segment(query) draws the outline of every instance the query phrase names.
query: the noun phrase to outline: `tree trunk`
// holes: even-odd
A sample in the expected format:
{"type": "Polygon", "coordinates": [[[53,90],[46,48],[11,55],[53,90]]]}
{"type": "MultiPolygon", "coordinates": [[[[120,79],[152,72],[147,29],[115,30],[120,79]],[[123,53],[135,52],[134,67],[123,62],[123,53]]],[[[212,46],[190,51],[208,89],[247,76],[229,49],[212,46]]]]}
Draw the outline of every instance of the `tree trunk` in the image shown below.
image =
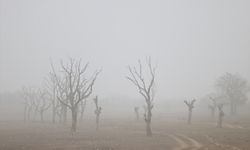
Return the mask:
{"type": "Polygon", "coordinates": [[[52,122],[54,125],[56,117],[56,112],[55,99],[53,99],[52,104],[52,122]]]}
{"type": "Polygon", "coordinates": [[[146,122],[146,134],[149,138],[150,137],[152,136],[151,123],[152,122],[146,122]]]}
{"type": "Polygon", "coordinates": [[[152,135],[151,122],[152,112],[151,111],[152,107],[151,109],[151,104],[148,104],[148,109],[147,107],[148,112],[147,113],[149,114],[147,114],[145,122],[146,122],[146,135],[149,137],[153,136],[152,135]]]}
{"type": "Polygon", "coordinates": [[[54,124],[56,121],[56,98],[55,94],[56,92],[56,88],[53,88],[53,94],[52,107],[52,123],[54,124]]]}
{"type": "Polygon", "coordinates": [[[84,113],[85,111],[86,103],[87,101],[85,99],[83,102],[82,100],[80,106],[81,110],[80,117],[80,122],[84,121],[83,120],[84,113]]]}
{"type": "Polygon", "coordinates": [[[220,113],[219,116],[217,126],[218,128],[222,128],[222,125],[223,117],[220,113]]]}
{"type": "Polygon", "coordinates": [[[99,114],[97,114],[96,117],[96,131],[100,130],[99,129],[99,114]]]}
{"type": "Polygon", "coordinates": [[[188,124],[191,124],[192,115],[192,111],[189,111],[188,118],[188,124]]]}
{"type": "Polygon", "coordinates": [[[71,109],[72,113],[72,121],[71,132],[76,132],[77,122],[77,112],[76,108],[73,108],[71,109]]]}
{"type": "Polygon", "coordinates": [[[63,122],[65,126],[67,122],[67,106],[63,106],[63,110],[62,108],[63,113],[62,111],[63,117],[63,122]]]}

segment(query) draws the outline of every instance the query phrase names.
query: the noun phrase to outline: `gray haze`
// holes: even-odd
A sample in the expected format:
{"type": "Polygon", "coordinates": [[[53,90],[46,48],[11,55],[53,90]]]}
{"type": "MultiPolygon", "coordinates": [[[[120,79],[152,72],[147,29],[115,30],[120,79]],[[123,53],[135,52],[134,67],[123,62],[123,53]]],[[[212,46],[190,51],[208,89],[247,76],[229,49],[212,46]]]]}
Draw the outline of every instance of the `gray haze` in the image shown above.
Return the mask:
{"type": "Polygon", "coordinates": [[[50,70],[50,58],[57,65],[60,59],[75,58],[82,58],[85,62],[89,61],[92,69],[103,67],[103,71],[97,81],[95,93],[106,96],[139,96],[134,86],[125,79],[127,72],[127,65],[135,65],[138,58],[143,59],[148,56],[152,56],[152,61],[158,65],[157,76],[157,96],[163,98],[183,97],[185,98],[202,96],[212,91],[215,79],[226,72],[238,73],[250,81],[250,0],[209,0],[205,1],[197,0],[129,0],[124,1],[114,0],[92,0],[86,1],[78,0],[0,0],[0,92],[19,90],[22,86],[29,85],[40,86],[44,78],[50,70]]]}

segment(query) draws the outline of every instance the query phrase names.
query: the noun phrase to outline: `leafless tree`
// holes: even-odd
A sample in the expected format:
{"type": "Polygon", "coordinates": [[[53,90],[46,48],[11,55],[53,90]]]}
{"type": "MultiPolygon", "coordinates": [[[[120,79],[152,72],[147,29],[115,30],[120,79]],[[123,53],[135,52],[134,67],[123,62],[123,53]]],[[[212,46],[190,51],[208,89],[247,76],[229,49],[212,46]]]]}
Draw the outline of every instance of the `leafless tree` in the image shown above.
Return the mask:
{"type": "Polygon", "coordinates": [[[218,128],[222,128],[222,124],[224,115],[225,115],[223,109],[223,104],[218,104],[217,108],[218,106],[218,113],[219,111],[218,115],[218,119],[217,126],[218,128]]]}
{"type": "Polygon", "coordinates": [[[39,113],[40,115],[40,119],[42,123],[44,120],[44,112],[50,108],[51,104],[51,103],[48,99],[48,94],[45,90],[39,89],[38,89],[36,94],[36,98],[34,99],[34,103],[33,103],[35,107],[35,111],[39,113]]]}
{"type": "Polygon", "coordinates": [[[26,120],[30,121],[31,113],[31,112],[33,108],[33,102],[35,98],[35,94],[33,89],[30,87],[23,87],[22,91],[24,98],[25,102],[24,100],[24,122],[28,121],[26,120]]]}
{"type": "Polygon", "coordinates": [[[196,100],[194,99],[191,101],[186,101],[185,99],[184,103],[187,105],[188,109],[188,124],[191,124],[192,117],[192,113],[194,106],[194,104],[196,100]]]}
{"type": "Polygon", "coordinates": [[[139,121],[139,107],[134,107],[134,111],[136,116],[136,121],[139,121]]]}
{"type": "Polygon", "coordinates": [[[139,92],[144,98],[146,103],[147,111],[144,115],[144,119],[146,124],[146,135],[148,136],[152,136],[151,124],[152,112],[153,106],[153,102],[155,95],[154,87],[155,81],[155,73],[156,67],[154,66],[153,68],[150,57],[147,60],[146,58],[146,63],[149,70],[149,78],[148,82],[145,81],[145,77],[143,73],[143,67],[140,60],[138,62],[139,65],[138,68],[134,67],[128,67],[130,75],[126,77],[129,81],[130,81],[138,88],[139,92]]]}
{"type": "Polygon", "coordinates": [[[70,109],[71,113],[71,121],[72,125],[71,126],[71,130],[72,132],[76,132],[77,122],[77,118],[79,105],[81,101],[87,98],[91,95],[96,79],[100,72],[101,71],[95,71],[93,75],[88,80],[86,75],[86,71],[89,66],[87,62],[83,67],[81,61],[82,60],[78,60],[70,59],[69,63],[70,64],[66,65],[61,61],[61,68],[62,70],[60,75],[58,72],[57,74],[52,64],[52,69],[55,77],[59,93],[60,96],[57,96],[58,100],[65,106],[70,109]]]}
{"type": "Polygon", "coordinates": [[[93,100],[95,104],[96,110],[95,108],[96,122],[96,129],[98,132],[99,128],[99,124],[100,116],[102,109],[103,108],[99,106],[98,101],[98,96],[96,96],[93,100]]]}
{"type": "Polygon", "coordinates": [[[57,116],[60,117],[59,120],[61,123],[62,121],[65,126],[67,122],[67,115],[68,109],[67,105],[64,105],[69,103],[69,101],[65,92],[62,86],[66,86],[64,85],[63,85],[65,81],[66,80],[63,80],[60,76],[56,76],[55,72],[54,74],[56,81],[56,101],[57,99],[56,108],[57,108],[56,111],[57,116]],[[60,84],[62,85],[59,85],[60,84]]]}
{"type": "Polygon", "coordinates": [[[248,100],[247,96],[247,92],[249,92],[249,86],[247,80],[238,75],[233,74],[229,73],[226,73],[226,74],[218,78],[216,85],[216,86],[219,90],[220,93],[227,99],[230,104],[230,113],[231,115],[235,115],[237,111],[237,106],[241,104],[243,104],[248,100]]]}
{"type": "Polygon", "coordinates": [[[49,73],[49,75],[47,79],[45,80],[46,82],[45,81],[46,87],[48,89],[46,89],[49,95],[49,100],[51,101],[52,115],[52,123],[55,123],[56,119],[57,105],[56,107],[57,103],[57,88],[56,79],[53,73],[49,73]]]}
{"type": "Polygon", "coordinates": [[[87,99],[84,99],[84,100],[80,102],[80,110],[79,108],[80,116],[80,120],[82,123],[83,119],[83,118],[85,110],[87,103],[87,99]]]}
{"type": "Polygon", "coordinates": [[[58,118],[58,122],[61,123],[62,123],[62,117],[64,113],[63,106],[65,105],[61,104],[61,102],[60,101],[56,101],[55,110],[56,116],[58,116],[54,118],[58,118]]]}

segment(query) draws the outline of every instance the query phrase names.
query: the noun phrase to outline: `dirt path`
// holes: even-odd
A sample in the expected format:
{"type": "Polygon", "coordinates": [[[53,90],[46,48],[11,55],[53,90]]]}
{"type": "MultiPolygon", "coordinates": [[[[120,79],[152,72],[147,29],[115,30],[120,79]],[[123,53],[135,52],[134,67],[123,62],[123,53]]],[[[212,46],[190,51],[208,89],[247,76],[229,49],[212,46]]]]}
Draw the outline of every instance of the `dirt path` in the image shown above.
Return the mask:
{"type": "Polygon", "coordinates": [[[207,135],[205,137],[207,138],[209,142],[218,148],[222,149],[225,150],[223,149],[228,150],[242,150],[240,148],[233,146],[220,143],[213,138],[207,135]]]}
{"type": "Polygon", "coordinates": [[[188,144],[186,144],[183,140],[176,136],[172,134],[168,136],[173,139],[177,142],[179,146],[174,148],[173,150],[183,150],[189,147],[188,144]]]}
{"type": "Polygon", "coordinates": [[[179,146],[174,148],[173,150],[198,150],[204,146],[196,140],[192,138],[182,134],[172,134],[168,136],[173,139],[177,142],[179,146]]]}
{"type": "Polygon", "coordinates": [[[194,139],[185,135],[181,134],[178,134],[179,136],[183,138],[188,140],[189,142],[189,144],[190,142],[193,148],[190,150],[196,150],[200,149],[203,145],[194,139]]]}

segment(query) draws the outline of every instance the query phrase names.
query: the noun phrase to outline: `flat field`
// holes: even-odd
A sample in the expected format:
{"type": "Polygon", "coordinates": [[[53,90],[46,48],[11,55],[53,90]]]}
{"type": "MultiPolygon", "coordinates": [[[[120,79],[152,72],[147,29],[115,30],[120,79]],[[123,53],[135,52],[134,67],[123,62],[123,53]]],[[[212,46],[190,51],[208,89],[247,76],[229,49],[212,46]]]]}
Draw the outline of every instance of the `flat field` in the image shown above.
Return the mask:
{"type": "Polygon", "coordinates": [[[153,137],[145,137],[145,125],[142,120],[138,122],[125,120],[102,120],[99,132],[95,131],[95,124],[91,123],[87,120],[83,123],[78,123],[78,131],[73,134],[69,132],[70,124],[64,125],[58,124],[33,122],[29,123],[17,122],[12,121],[6,122],[0,122],[0,149],[3,150],[250,150],[250,120],[245,118],[234,120],[226,120],[223,128],[215,128],[215,122],[206,120],[200,121],[195,121],[190,125],[186,124],[185,120],[172,119],[170,120],[154,120],[152,124],[153,137]]]}

